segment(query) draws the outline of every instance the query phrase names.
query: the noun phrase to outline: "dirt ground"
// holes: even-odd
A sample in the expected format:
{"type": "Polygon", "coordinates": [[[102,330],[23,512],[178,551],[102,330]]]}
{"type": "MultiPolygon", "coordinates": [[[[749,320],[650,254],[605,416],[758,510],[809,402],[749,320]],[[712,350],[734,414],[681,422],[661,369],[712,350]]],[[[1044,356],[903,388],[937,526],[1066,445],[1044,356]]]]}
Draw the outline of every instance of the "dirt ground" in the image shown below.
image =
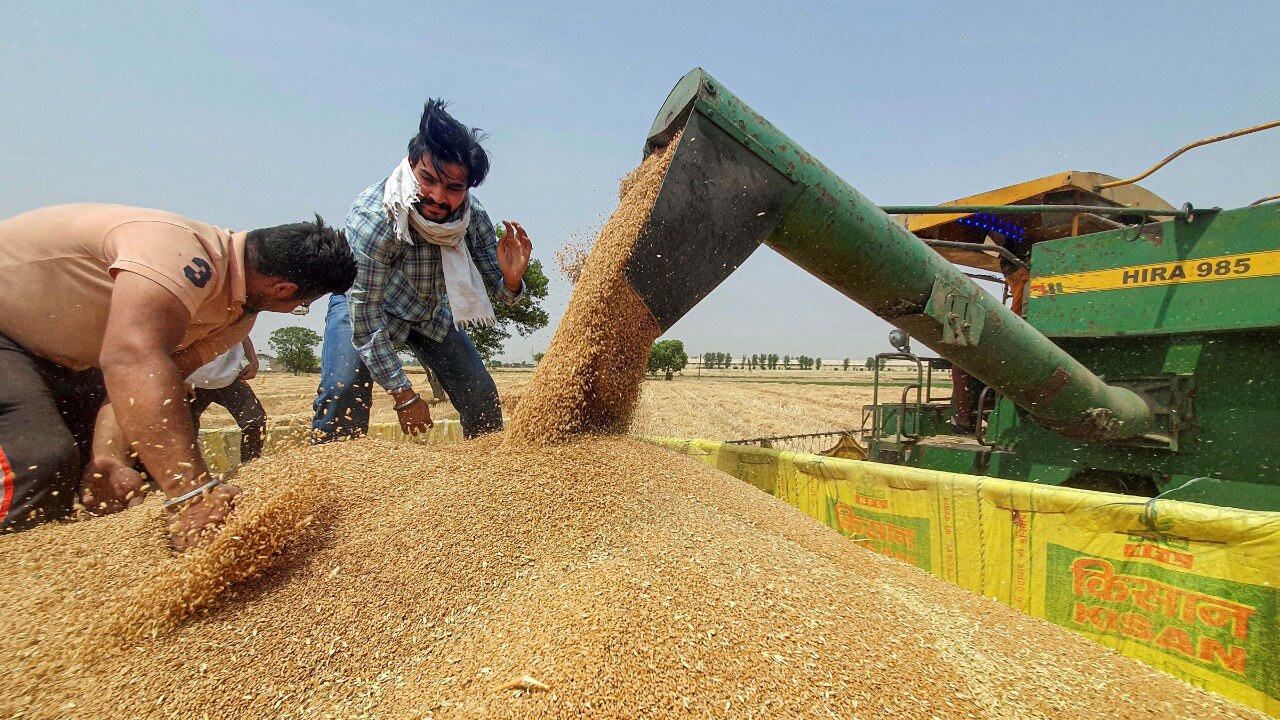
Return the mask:
{"type": "MultiPolygon", "coordinates": [[[[860,427],[862,406],[872,401],[872,373],[861,370],[783,371],[766,372],[733,370],[694,371],[679,374],[672,380],[646,379],[632,432],[637,434],[703,438],[720,440],[818,432],[860,427]]],[[[301,375],[273,372],[260,374],[251,384],[268,414],[270,424],[310,424],[319,374],[301,375]]],[[[496,369],[492,371],[504,404],[504,412],[509,415],[532,375],[532,370],[496,369]]],[[[389,396],[375,389],[372,422],[395,422],[389,396]]],[[[203,416],[202,428],[234,427],[233,418],[221,408],[213,405],[203,416]]],[[[431,407],[434,419],[456,419],[457,413],[446,400],[431,407]]],[[[883,376],[897,385],[915,376],[896,372],[883,376]]],[[[410,372],[410,378],[419,389],[428,387],[423,374],[410,372]]],[[[945,395],[947,386],[946,377],[934,377],[935,394],[940,382],[945,395]]],[[[896,386],[881,391],[895,400],[901,391],[896,386]]]]}

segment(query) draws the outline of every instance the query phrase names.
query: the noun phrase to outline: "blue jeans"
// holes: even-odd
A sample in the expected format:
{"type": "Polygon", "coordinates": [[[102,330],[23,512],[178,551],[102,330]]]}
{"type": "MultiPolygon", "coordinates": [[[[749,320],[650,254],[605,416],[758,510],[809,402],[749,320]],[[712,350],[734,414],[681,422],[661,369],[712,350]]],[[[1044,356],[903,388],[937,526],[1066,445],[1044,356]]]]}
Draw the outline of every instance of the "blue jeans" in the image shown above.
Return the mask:
{"type": "MultiPolygon", "coordinates": [[[[349,307],[345,295],[332,295],[328,305],[321,361],[321,379],[313,409],[312,442],[319,443],[362,436],[368,432],[373,385],[371,376],[354,345],[349,307]]],[[[406,343],[416,358],[436,375],[459,414],[464,435],[470,438],[502,429],[502,415],[496,386],[471,340],[466,334],[451,326],[447,334],[439,343],[412,331],[406,343]]]]}

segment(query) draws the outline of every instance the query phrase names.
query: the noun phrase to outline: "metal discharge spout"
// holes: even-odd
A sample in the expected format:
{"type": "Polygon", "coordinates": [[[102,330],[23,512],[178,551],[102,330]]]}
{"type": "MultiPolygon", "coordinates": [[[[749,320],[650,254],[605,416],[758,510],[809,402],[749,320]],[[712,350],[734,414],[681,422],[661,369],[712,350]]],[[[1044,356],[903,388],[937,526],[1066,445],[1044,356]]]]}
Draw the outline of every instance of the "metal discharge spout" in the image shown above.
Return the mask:
{"type": "Polygon", "coordinates": [[[681,136],[660,193],[626,270],[627,278],[665,331],[712,290],[763,243],[1003,394],[1041,424],[1067,437],[1103,442],[1136,437],[1152,431],[1153,416],[1146,402],[1133,391],[1108,385],[966,277],[962,272],[901,226],[701,69],[695,69],[679,81],[659,112],[644,146],[647,154],[681,136]]]}

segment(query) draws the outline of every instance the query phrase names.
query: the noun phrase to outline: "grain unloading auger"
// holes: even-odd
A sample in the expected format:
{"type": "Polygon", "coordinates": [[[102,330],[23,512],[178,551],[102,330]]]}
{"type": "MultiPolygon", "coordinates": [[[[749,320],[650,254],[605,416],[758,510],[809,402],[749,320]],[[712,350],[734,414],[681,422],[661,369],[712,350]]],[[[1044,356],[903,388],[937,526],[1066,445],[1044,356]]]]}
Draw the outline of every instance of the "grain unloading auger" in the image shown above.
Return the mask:
{"type": "Polygon", "coordinates": [[[680,138],[647,227],[642,231],[625,274],[648,307],[664,332],[738,267],[762,243],[910,335],[1025,410],[1036,423],[1064,437],[1094,442],[1122,441],[1156,433],[1150,401],[1133,390],[1108,384],[969,279],[964,273],[851,187],[701,69],[695,69],[679,81],[659,112],[647,139],[646,153],[680,138]]]}

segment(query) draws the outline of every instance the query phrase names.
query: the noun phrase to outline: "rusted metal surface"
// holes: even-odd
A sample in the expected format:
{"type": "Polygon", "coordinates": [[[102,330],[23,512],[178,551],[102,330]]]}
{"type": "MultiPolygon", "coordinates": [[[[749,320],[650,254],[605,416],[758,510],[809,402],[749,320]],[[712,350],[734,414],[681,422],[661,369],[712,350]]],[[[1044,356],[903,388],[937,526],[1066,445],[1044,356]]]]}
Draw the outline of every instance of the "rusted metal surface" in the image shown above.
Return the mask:
{"type": "Polygon", "coordinates": [[[1064,367],[1057,367],[1049,378],[1038,386],[1025,393],[1024,397],[1034,405],[1050,400],[1058,395],[1068,384],[1070,380],[1070,375],[1064,367]]]}
{"type": "Polygon", "coordinates": [[[920,303],[900,298],[896,298],[882,306],[871,309],[874,314],[883,319],[891,321],[900,317],[911,315],[918,315],[924,312],[924,305],[920,303]]]}

